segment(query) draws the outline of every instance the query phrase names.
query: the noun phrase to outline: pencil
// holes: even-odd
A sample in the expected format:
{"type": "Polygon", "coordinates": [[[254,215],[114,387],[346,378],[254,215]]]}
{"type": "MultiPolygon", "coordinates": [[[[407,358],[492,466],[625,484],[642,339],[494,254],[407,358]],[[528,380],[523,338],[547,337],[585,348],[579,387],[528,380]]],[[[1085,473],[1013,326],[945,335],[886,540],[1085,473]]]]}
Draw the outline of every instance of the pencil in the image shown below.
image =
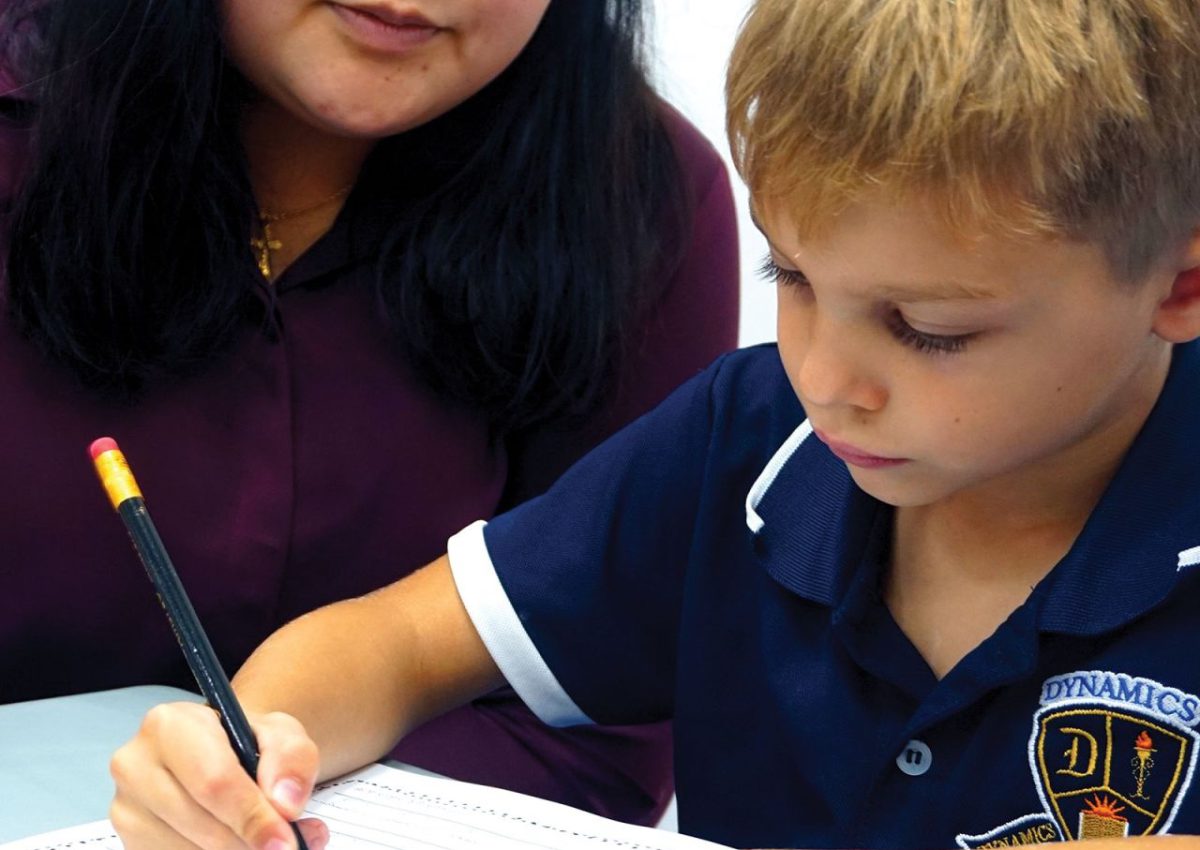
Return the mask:
{"type": "MultiPolygon", "coordinates": [[[[152,583],[202,695],[217,713],[242,766],[253,779],[257,780],[259,753],[256,739],[241,706],[186,593],[146,507],[143,497],[124,456],[112,438],[104,437],[93,441],[89,450],[98,474],[113,506],[123,520],[136,551],[152,583]]],[[[299,850],[308,850],[296,824],[291,823],[299,850]]]]}

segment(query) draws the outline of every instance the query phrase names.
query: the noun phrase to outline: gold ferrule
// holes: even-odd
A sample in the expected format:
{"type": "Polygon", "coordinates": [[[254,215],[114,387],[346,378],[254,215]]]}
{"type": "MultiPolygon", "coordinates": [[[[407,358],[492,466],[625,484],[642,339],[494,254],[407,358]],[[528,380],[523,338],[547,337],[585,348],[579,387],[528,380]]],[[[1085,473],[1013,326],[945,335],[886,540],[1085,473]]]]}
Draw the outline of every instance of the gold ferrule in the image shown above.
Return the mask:
{"type": "Polygon", "coordinates": [[[122,452],[115,449],[103,452],[95,458],[94,463],[101,482],[115,510],[127,499],[136,497],[141,498],[142,494],[122,452]]]}

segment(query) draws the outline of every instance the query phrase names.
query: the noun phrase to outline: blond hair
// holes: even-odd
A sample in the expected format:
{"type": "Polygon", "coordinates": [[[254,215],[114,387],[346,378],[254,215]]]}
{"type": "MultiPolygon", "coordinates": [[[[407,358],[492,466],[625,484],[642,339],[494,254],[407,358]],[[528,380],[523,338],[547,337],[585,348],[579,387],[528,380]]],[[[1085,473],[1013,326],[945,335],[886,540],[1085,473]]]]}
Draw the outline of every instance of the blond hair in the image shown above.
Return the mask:
{"type": "Polygon", "coordinates": [[[737,167],[753,193],[756,207],[783,202],[803,237],[817,235],[839,210],[868,190],[932,196],[960,232],[982,229],[1083,238],[1104,245],[1119,276],[1136,280],[1169,247],[1200,223],[1200,0],[757,0],[746,20],[732,56],[728,80],[728,128],[737,167]]]}

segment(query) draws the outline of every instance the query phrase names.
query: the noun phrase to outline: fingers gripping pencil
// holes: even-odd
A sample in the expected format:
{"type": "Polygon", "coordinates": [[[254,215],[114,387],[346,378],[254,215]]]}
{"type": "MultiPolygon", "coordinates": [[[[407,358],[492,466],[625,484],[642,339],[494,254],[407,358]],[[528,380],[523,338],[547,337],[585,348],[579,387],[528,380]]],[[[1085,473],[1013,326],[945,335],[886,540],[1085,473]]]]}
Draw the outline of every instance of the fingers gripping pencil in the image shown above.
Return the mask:
{"type": "MultiPolygon", "coordinates": [[[[124,456],[112,438],[105,437],[93,441],[89,450],[99,476],[113,506],[124,522],[135,549],[156,591],[176,637],[202,694],[217,713],[242,766],[252,778],[257,778],[259,752],[254,734],[192,606],[145,505],[141,492],[124,456]]],[[[292,828],[300,850],[308,850],[294,822],[292,828]]]]}

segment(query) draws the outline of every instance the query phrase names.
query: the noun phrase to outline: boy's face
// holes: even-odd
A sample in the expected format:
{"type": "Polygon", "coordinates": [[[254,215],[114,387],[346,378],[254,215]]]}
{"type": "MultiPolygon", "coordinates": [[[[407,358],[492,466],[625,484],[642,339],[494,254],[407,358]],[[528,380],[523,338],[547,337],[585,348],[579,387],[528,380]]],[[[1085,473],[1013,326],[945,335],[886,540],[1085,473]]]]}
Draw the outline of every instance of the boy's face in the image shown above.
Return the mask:
{"type": "Polygon", "coordinates": [[[1040,484],[1078,477],[1092,466],[1115,463],[1137,431],[1158,394],[1169,364],[1170,347],[1153,329],[1157,307],[1169,292],[1175,271],[1155,272],[1136,286],[1118,284],[1097,245],[1059,240],[982,237],[969,241],[956,236],[926,205],[864,201],[848,209],[829,232],[810,242],[797,241],[785,213],[771,208],[761,224],[770,242],[778,281],[778,338],[783,364],[818,436],[845,462],[859,487],[883,501],[898,506],[931,505],[951,497],[971,494],[1018,498],[1040,484]]]}

